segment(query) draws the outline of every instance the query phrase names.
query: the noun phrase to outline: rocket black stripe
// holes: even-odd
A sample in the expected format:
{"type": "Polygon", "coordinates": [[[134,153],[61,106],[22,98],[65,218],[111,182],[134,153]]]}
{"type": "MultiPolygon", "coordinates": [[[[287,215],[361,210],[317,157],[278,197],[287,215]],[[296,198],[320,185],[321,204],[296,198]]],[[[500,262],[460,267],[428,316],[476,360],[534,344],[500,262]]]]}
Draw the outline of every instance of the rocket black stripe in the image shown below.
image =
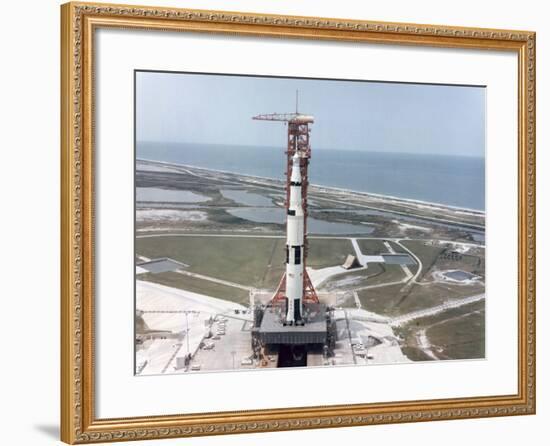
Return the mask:
{"type": "Polygon", "coordinates": [[[294,264],[296,265],[300,265],[301,263],[301,246],[294,246],[294,264]]]}

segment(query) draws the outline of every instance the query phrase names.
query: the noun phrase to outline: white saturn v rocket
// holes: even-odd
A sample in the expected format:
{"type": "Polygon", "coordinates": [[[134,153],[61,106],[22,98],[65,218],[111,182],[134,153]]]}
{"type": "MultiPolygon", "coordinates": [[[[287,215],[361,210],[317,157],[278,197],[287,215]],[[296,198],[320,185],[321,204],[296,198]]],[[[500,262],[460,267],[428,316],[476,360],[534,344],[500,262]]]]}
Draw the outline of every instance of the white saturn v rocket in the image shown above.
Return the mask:
{"type": "Polygon", "coordinates": [[[292,158],[292,165],[290,182],[289,186],[290,190],[287,220],[286,257],[286,287],[287,309],[285,320],[286,324],[291,325],[298,325],[303,324],[302,317],[302,306],[304,279],[304,214],[302,198],[301,158],[297,149],[292,158]]]}

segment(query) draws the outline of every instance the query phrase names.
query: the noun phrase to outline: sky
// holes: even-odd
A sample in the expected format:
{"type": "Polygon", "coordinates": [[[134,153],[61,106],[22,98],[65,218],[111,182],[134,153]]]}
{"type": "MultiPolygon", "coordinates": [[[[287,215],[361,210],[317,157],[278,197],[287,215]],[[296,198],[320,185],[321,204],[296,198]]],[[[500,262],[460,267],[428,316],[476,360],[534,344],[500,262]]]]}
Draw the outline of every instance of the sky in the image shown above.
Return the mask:
{"type": "Polygon", "coordinates": [[[285,135],[281,128],[283,124],[251,120],[252,116],[264,113],[282,112],[295,112],[297,89],[299,92],[299,112],[315,116],[310,142],[316,150],[322,149],[433,154],[483,157],[485,152],[485,87],[330,80],[255,77],[180,73],[136,72],[136,136],[138,141],[173,142],[261,146],[280,146],[286,144],[285,135]]]}

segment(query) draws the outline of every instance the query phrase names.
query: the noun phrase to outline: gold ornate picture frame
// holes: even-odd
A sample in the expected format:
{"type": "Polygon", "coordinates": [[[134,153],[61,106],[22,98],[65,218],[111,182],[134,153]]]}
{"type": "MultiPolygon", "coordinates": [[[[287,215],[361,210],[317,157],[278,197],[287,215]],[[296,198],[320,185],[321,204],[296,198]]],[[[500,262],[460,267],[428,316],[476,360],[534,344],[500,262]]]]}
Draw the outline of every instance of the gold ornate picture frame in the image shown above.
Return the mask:
{"type": "Polygon", "coordinates": [[[61,439],[69,444],[166,438],[363,425],[535,414],[535,32],[518,31],[302,17],[71,2],[63,5],[61,9],[61,254],[61,439]],[[94,34],[100,28],[138,29],[190,33],[218,33],[234,36],[274,37],[431,47],[504,51],[515,53],[518,63],[518,214],[517,252],[519,257],[517,291],[518,321],[517,394],[379,403],[186,414],[158,415],[112,419],[98,419],[95,414],[94,341],[95,337],[94,274],[94,185],[95,181],[94,160],[94,34]]]}

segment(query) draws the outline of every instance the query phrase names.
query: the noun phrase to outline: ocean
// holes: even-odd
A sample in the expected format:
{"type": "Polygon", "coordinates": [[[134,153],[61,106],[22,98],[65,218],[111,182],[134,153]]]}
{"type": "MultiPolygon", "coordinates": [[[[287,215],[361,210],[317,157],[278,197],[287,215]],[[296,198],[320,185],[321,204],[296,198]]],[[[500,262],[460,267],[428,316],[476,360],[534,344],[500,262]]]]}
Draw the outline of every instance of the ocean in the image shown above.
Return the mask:
{"type": "MultiPolygon", "coordinates": [[[[377,194],[484,211],[485,207],[485,158],[438,155],[421,155],[415,154],[319,149],[312,148],[312,157],[310,165],[310,182],[314,184],[377,194]]],[[[138,142],[136,149],[136,158],[175,163],[270,178],[283,179],[285,168],[284,148],[178,143],[138,142]]]]}

